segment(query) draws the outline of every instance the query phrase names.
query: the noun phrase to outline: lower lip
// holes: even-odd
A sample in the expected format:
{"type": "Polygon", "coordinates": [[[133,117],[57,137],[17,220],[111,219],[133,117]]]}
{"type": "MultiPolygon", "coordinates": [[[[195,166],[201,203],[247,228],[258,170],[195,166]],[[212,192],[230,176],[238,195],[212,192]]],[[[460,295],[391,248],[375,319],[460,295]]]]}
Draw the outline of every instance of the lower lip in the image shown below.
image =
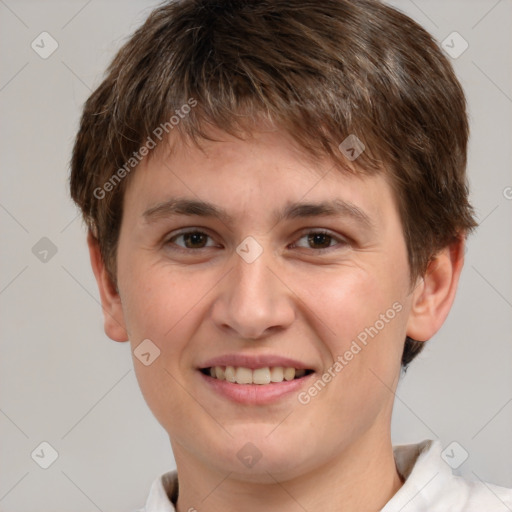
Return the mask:
{"type": "Polygon", "coordinates": [[[294,393],[296,393],[316,374],[312,373],[303,377],[289,381],[283,381],[279,383],[272,383],[263,385],[257,384],[237,384],[211,377],[199,371],[200,375],[207,385],[215,392],[237,403],[256,405],[262,405],[274,403],[294,393]]]}

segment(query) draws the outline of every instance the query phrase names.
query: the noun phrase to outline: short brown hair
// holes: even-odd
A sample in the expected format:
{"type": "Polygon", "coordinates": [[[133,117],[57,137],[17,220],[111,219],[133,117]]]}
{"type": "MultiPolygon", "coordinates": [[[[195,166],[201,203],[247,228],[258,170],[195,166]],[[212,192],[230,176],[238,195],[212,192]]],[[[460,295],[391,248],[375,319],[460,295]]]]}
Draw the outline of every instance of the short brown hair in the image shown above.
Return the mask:
{"type": "MultiPolygon", "coordinates": [[[[210,124],[236,136],[251,129],[250,119],[268,120],[289,133],[308,154],[328,156],[343,166],[348,161],[338,145],[353,134],[367,147],[357,160],[357,171],[367,173],[384,172],[390,180],[401,216],[407,248],[412,283],[425,272],[434,253],[471,231],[476,225],[469,200],[465,171],[469,127],[464,94],[449,62],[429,33],[401,12],[375,0],[175,0],[158,7],[122,47],[107,70],[106,77],[85,104],[71,162],[71,194],[98,243],[111,279],[116,282],[116,252],[122,216],[124,191],[131,174],[127,164],[160,125],[172,130],[169,117],[193,100],[195,104],[175,126],[179,134],[197,141],[208,137],[206,129],[210,124]]],[[[404,369],[421,350],[424,343],[406,338],[401,362],[404,369]]]]}

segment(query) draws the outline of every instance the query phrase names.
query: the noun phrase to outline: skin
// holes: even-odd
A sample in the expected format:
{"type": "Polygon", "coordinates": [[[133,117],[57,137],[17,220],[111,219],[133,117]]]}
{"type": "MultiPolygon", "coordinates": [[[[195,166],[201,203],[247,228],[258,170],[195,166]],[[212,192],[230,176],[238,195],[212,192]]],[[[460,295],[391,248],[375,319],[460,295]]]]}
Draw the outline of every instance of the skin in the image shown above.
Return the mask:
{"type": "Polygon", "coordinates": [[[279,131],[262,130],[243,140],[217,132],[218,142],[203,142],[200,148],[181,140],[171,153],[161,149],[137,168],[127,187],[117,255],[117,289],[109,279],[94,238],[89,236],[91,262],[97,280],[105,316],[105,332],[113,341],[130,341],[133,350],[146,338],[159,347],[161,354],[149,367],[133,357],[137,378],[150,409],[169,435],[179,474],[178,510],[220,511],[242,509],[246,511],[379,511],[403,485],[394,463],[390,429],[393,400],[400,373],[400,361],[406,334],[419,341],[429,340],[442,325],[452,304],[463,263],[463,238],[436,254],[425,276],[411,286],[406,246],[395,199],[383,174],[363,178],[335,168],[329,160],[313,162],[298,151],[289,136],[279,131]],[[197,369],[206,359],[229,353],[276,354],[304,361],[321,376],[364,330],[398,302],[402,308],[307,405],[299,403],[296,393],[271,405],[239,405],[213,392],[203,381],[197,369]],[[368,214],[373,230],[345,216],[289,219],[276,224],[271,215],[290,201],[314,202],[336,198],[351,202],[368,214]],[[179,215],[148,222],[143,214],[148,208],[176,196],[205,200],[226,209],[233,217],[233,225],[214,218],[179,215]],[[264,252],[249,264],[235,250],[246,236],[254,236],[264,252]],[[241,463],[236,453],[249,441],[256,446],[262,458],[250,468],[241,463]],[[185,237],[170,238],[183,228],[194,228],[210,236],[188,246],[185,237]],[[333,237],[308,242],[307,231],[327,230],[333,237]],[[317,249],[329,247],[322,255],[317,249]]]}

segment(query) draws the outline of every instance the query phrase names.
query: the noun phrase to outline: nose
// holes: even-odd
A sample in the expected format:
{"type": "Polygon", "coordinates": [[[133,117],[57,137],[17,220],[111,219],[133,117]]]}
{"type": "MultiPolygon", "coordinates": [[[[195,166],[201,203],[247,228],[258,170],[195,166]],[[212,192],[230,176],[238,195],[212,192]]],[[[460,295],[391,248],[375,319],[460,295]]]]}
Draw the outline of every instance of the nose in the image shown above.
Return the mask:
{"type": "Polygon", "coordinates": [[[223,331],[230,331],[231,335],[235,334],[238,338],[254,340],[265,337],[271,333],[285,329],[293,323],[295,316],[295,310],[293,306],[293,293],[279,274],[278,267],[273,260],[270,250],[265,250],[256,260],[249,263],[236,253],[233,257],[235,267],[226,276],[222,281],[212,311],[212,317],[215,324],[223,331]]]}

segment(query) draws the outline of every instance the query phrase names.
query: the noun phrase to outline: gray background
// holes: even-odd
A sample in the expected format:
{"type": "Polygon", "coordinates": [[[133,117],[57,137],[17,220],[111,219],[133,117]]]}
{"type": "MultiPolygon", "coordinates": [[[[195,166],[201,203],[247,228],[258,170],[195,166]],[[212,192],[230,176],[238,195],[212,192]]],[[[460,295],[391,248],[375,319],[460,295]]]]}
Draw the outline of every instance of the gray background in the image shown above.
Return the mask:
{"type": "MultiPolygon", "coordinates": [[[[135,380],[128,344],[118,344],[105,337],[97,289],[89,263],[84,229],[67,192],[68,163],[81,108],[120,44],[146,18],[156,1],[40,1],[0,0],[0,79],[1,151],[0,224],[2,231],[0,290],[1,332],[0,386],[0,510],[5,512],[30,511],[129,511],[143,505],[153,478],[175,466],[167,436],[146,407],[135,380]],[[30,454],[43,440],[51,444],[60,456],[46,471],[37,465],[30,454]],[[30,46],[42,31],[48,31],[60,46],[48,59],[42,59],[30,46]],[[41,262],[31,249],[45,236],[58,248],[56,254],[41,262]]],[[[512,1],[446,1],[402,0],[391,2],[419,22],[441,42],[455,30],[469,43],[469,49],[452,62],[468,96],[472,127],[469,162],[472,197],[481,226],[469,242],[466,263],[456,301],[447,322],[403,378],[397,392],[393,421],[393,443],[412,443],[426,438],[440,439],[444,447],[456,440],[470,455],[455,473],[512,488],[512,271],[512,175],[512,126],[511,33],[512,1]]]]}

